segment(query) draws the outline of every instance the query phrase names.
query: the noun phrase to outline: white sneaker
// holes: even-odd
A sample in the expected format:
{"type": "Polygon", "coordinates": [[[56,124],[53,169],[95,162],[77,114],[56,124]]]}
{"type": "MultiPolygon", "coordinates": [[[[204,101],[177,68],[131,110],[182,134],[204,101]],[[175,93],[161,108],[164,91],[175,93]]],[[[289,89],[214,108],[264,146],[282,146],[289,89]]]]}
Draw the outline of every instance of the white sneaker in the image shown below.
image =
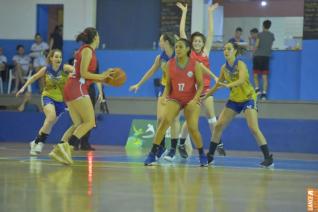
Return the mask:
{"type": "Polygon", "coordinates": [[[40,154],[42,152],[44,145],[44,143],[42,142],[40,142],[34,146],[36,147],[34,148],[37,154],[40,154]]]}
{"type": "Polygon", "coordinates": [[[30,155],[35,156],[37,156],[37,153],[35,148],[36,146],[35,140],[34,140],[30,142],[30,155]]]}

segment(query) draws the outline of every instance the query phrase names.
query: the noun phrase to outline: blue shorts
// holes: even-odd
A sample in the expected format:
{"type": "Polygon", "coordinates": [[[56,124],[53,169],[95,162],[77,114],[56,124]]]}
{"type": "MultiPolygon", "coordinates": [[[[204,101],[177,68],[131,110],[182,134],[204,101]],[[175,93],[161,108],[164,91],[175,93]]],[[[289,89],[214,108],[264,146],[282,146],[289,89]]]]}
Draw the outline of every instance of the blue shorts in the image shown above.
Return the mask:
{"type": "Polygon", "coordinates": [[[253,109],[257,110],[257,105],[255,100],[251,99],[250,100],[243,102],[236,102],[229,100],[227,101],[226,106],[227,108],[231,109],[236,112],[239,113],[243,112],[247,109],[253,109]]]}
{"type": "Polygon", "coordinates": [[[65,110],[66,106],[64,102],[60,102],[56,101],[51,98],[46,96],[42,96],[42,103],[43,107],[49,104],[51,104],[55,107],[56,115],[57,117],[62,114],[65,110]]]}

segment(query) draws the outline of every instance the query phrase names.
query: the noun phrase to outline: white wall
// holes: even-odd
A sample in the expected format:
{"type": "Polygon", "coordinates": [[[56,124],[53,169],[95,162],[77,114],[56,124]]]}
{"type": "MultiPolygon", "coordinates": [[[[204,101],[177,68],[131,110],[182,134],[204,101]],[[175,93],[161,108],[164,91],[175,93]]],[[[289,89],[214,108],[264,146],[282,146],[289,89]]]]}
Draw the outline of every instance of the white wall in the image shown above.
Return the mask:
{"type": "Polygon", "coordinates": [[[73,40],[77,34],[81,31],[86,27],[91,26],[96,27],[96,0],[0,0],[0,39],[33,39],[34,35],[36,32],[36,4],[64,4],[64,40],[73,40]]]}
{"type": "Polygon", "coordinates": [[[234,17],[232,18],[224,18],[224,41],[226,41],[230,38],[234,36],[234,32],[237,26],[242,27],[243,31],[243,39],[248,42],[249,31],[254,27],[259,29],[259,31],[262,31],[262,22],[267,19],[272,20],[272,25],[270,29],[275,35],[275,41],[272,48],[282,49],[286,49],[285,43],[285,39],[292,37],[302,37],[303,31],[303,17],[234,17]]]}

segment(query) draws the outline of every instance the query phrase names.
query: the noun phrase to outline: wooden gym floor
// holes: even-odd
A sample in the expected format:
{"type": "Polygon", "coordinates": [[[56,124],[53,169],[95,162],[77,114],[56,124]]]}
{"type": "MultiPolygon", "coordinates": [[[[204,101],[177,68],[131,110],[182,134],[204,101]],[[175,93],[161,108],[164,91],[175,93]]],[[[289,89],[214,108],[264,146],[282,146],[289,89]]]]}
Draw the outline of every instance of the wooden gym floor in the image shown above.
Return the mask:
{"type": "Polygon", "coordinates": [[[0,142],[0,211],[6,212],[17,211],[35,212],[40,211],[50,212],[89,211],[139,211],[222,211],[306,211],[307,197],[307,189],[311,187],[318,188],[318,155],[300,154],[274,153],[275,170],[258,168],[258,164],[262,158],[260,152],[240,152],[228,151],[227,157],[215,157],[215,167],[199,168],[197,155],[193,155],[189,160],[185,162],[178,159],[173,163],[163,162],[156,166],[148,167],[143,166],[144,155],[136,156],[128,156],[123,147],[109,146],[96,146],[97,152],[76,152],[74,156],[75,162],[74,166],[65,166],[52,161],[47,157],[47,153],[52,149],[52,145],[46,144],[44,153],[37,157],[28,156],[29,146],[25,143],[8,143],[0,142]]]}

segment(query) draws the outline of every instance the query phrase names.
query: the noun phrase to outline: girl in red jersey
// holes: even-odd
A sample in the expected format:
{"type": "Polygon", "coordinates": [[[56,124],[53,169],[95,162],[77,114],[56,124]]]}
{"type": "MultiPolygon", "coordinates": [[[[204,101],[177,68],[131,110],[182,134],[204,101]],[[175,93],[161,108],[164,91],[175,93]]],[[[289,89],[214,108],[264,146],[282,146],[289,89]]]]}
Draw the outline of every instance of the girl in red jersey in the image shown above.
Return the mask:
{"type": "Polygon", "coordinates": [[[81,138],[91,129],[95,126],[95,119],[94,110],[88,92],[89,85],[94,81],[105,81],[106,78],[112,78],[111,76],[114,72],[106,72],[99,74],[95,74],[97,62],[97,58],[94,50],[98,47],[100,42],[98,33],[95,28],[86,28],[83,32],[78,35],[76,39],[77,42],[81,41],[84,43],[77,52],[74,62],[75,72],[72,76],[69,77],[64,88],[64,99],[69,109],[69,113],[72,120],[73,124],[64,134],[61,140],[61,143],[56,146],[50,154],[52,158],[60,162],[62,162],[59,153],[62,153],[62,158],[66,164],[72,164],[72,159],[68,143],[74,147],[78,147],[81,138]]]}
{"type": "MultiPolygon", "coordinates": [[[[217,82],[217,76],[213,74],[210,70],[209,58],[209,54],[211,50],[213,41],[213,32],[214,28],[213,23],[213,12],[218,6],[217,2],[216,4],[211,4],[208,8],[208,35],[206,38],[201,32],[196,32],[191,35],[191,52],[190,56],[200,63],[203,71],[203,80],[204,86],[202,94],[204,96],[209,89],[211,81],[211,76],[217,82]]],[[[215,115],[214,104],[214,100],[213,96],[209,96],[207,99],[203,100],[202,105],[206,115],[209,125],[211,132],[213,131],[213,127],[217,120],[215,115]]],[[[188,156],[185,147],[185,141],[188,134],[188,129],[186,121],[182,127],[180,138],[180,142],[178,148],[181,158],[187,158],[188,156]]],[[[185,39],[187,38],[185,30],[186,17],[187,11],[187,3],[185,6],[178,2],[177,5],[182,11],[182,15],[180,23],[180,37],[185,39]]],[[[174,143],[168,154],[164,158],[172,162],[176,152],[177,143],[174,143]]],[[[220,154],[225,156],[225,152],[222,141],[218,146],[217,150],[220,154]]]]}
{"type": "Polygon", "coordinates": [[[202,74],[200,64],[195,61],[195,59],[189,57],[190,51],[190,43],[185,39],[181,39],[176,42],[175,49],[176,57],[168,61],[167,67],[168,67],[166,74],[167,81],[162,100],[164,105],[162,116],[159,117],[159,122],[151,150],[144,162],[145,165],[153,165],[156,161],[156,155],[161,141],[164,136],[167,129],[178,114],[183,109],[186,120],[189,125],[189,132],[194,141],[199,151],[200,165],[203,166],[207,166],[207,159],[204,153],[201,135],[198,128],[198,121],[200,113],[200,98],[203,88],[202,74]]]}

